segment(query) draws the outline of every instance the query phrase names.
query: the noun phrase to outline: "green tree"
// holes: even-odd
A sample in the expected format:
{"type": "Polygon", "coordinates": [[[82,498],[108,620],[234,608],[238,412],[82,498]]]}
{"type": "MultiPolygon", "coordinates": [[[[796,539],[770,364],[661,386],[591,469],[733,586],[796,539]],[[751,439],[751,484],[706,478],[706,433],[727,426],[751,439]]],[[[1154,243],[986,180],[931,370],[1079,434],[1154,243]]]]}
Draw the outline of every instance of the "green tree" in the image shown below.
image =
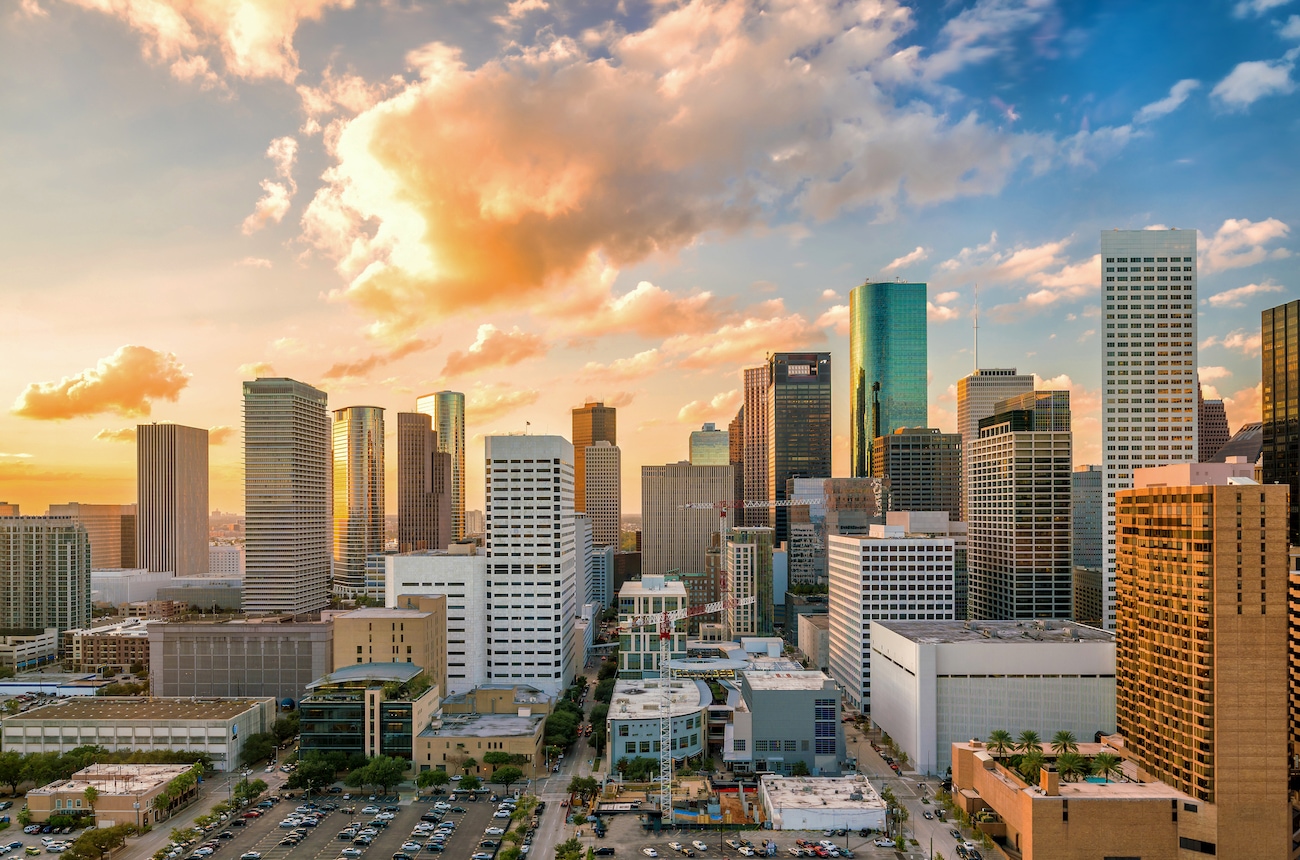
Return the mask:
{"type": "Polygon", "coordinates": [[[483,762],[495,768],[503,765],[510,764],[513,758],[512,755],[501,750],[492,750],[483,754],[483,762]]]}
{"type": "Polygon", "coordinates": [[[275,735],[268,733],[256,733],[246,737],[241,754],[241,761],[245,764],[251,764],[270,759],[275,756],[277,744],[275,735]]]}
{"type": "Polygon", "coordinates": [[[233,796],[238,800],[250,802],[254,800],[267,790],[268,784],[259,778],[252,781],[245,779],[235,785],[233,791],[233,796]]]}
{"type": "Polygon", "coordinates": [[[408,767],[408,763],[404,759],[380,755],[373,757],[365,769],[368,773],[368,782],[380,786],[386,792],[392,787],[397,785],[401,782],[408,767]]]}
{"type": "Polygon", "coordinates": [[[505,792],[509,792],[511,785],[522,780],[524,775],[521,769],[512,765],[508,765],[497,770],[492,777],[493,781],[502,785],[505,792]]]}
{"type": "Polygon", "coordinates": [[[598,792],[599,788],[597,781],[594,777],[589,777],[577,776],[572,778],[567,787],[567,791],[572,794],[576,794],[585,801],[594,796],[598,792]]]}
{"type": "Polygon", "coordinates": [[[1078,746],[1076,738],[1074,734],[1067,730],[1062,730],[1055,733],[1051,742],[1051,748],[1058,756],[1064,753],[1078,753],[1078,746]]]}
{"type": "Polygon", "coordinates": [[[1083,757],[1076,752],[1064,752],[1058,755],[1056,762],[1056,768],[1062,780],[1069,781],[1075,781],[1088,772],[1087,763],[1083,757]]]}
{"type": "Polygon", "coordinates": [[[1039,775],[1045,761],[1045,757],[1041,749],[1033,748],[1022,755],[1018,767],[1019,771],[1026,781],[1032,784],[1038,782],[1039,775]]]}
{"type": "Polygon", "coordinates": [[[987,744],[988,749],[994,753],[995,757],[1000,759],[1009,751],[1014,748],[1014,739],[1010,732],[1003,729],[999,729],[990,732],[987,744]]]}
{"type": "Polygon", "coordinates": [[[476,775],[464,776],[459,785],[459,789],[465,791],[478,791],[482,786],[482,780],[476,775]]]}
{"type": "Polygon", "coordinates": [[[431,769],[419,773],[417,777],[417,786],[420,788],[437,787],[444,786],[450,781],[450,776],[446,771],[431,769]]]}
{"type": "Polygon", "coordinates": [[[470,772],[478,767],[478,762],[472,756],[461,761],[460,766],[464,774],[468,775],[470,772]]]}
{"type": "Polygon", "coordinates": [[[1041,742],[1039,734],[1033,730],[1025,729],[1019,736],[1016,741],[1016,749],[1023,753],[1027,753],[1032,750],[1039,750],[1041,753],[1041,742]]]}
{"type": "Polygon", "coordinates": [[[20,711],[21,707],[19,703],[16,699],[9,699],[4,702],[4,708],[7,714],[11,715],[16,714],[20,711]]]}
{"type": "Polygon", "coordinates": [[[11,795],[16,795],[19,787],[25,777],[23,756],[15,751],[6,751],[0,754],[0,784],[9,785],[11,795]]]}
{"type": "Polygon", "coordinates": [[[603,679],[598,682],[593,695],[596,702],[609,703],[612,699],[616,678],[611,676],[603,679]]]}
{"type": "Polygon", "coordinates": [[[801,760],[797,760],[791,767],[791,776],[810,776],[810,771],[805,761],[801,760]]]}
{"type": "Polygon", "coordinates": [[[556,860],[578,860],[581,856],[583,852],[583,845],[576,837],[572,837],[556,846],[556,860]]]}
{"type": "Polygon", "coordinates": [[[1122,772],[1120,759],[1115,755],[1108,753],[1100,753],[1092,759],[1092,774],[1102,776],[1107,783],[1111,777],[1118,777],[1122,772]]]}
{"type": "Polygon", "coordinates": [[[335,772],[334,767],[323,756],[315,755],[300,761],[298,767],[290,776],[286,784],[291,788],[304,789],[310,792],[321,792],[334,782],[335,772]]]}
{"type": "Polygon", "coordinates": [[[274,721],[271,727],[271,732],[275,737],[277,742],[282,744],[295,736],[299,733],[300,715],[296,710],[287,715],[274,721]]]}

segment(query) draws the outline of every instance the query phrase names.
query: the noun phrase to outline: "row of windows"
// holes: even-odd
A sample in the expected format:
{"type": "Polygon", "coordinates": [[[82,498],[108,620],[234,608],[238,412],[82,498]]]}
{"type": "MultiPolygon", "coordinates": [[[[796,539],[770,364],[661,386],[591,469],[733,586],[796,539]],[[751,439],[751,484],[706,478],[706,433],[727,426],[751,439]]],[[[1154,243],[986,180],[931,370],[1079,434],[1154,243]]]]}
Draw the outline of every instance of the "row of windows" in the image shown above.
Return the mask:
{"type": "Polygon", "coordinates": [[[1115,258],[1110,257],[1106,258],[1106,263],[1148,263],[1157,262],[1161,263],[1170,262],[1177,262],[1192,263],[1193,259],[1189,257],[1147,257],[1143,258],[1135,257],[1131,258],[1125,257],[1115,258]]]}

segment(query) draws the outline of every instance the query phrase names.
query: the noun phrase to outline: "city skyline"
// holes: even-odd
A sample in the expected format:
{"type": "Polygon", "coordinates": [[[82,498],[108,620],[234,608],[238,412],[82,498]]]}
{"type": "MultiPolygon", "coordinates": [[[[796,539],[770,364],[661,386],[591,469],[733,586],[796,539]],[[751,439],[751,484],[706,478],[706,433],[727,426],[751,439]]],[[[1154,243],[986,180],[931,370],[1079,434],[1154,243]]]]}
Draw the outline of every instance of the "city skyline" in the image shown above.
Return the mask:
{"type": "MultiPolygon", "coordinates": [[[[1291,228],[1300,218],[1285,133],[1294,116],[1300,20],[1293,9],[1239,3],[1184,21],[1167,4],[1063,10],[1050,3],[966,4],[941,11],[882,4],[877,21],[855,8],[828,9],[794,26],[778,3],[784,35],[745,25],[748,12],[733,3],[638,8],[609,22],[584,9],[395,9],[368,3],[347,11],[330,2],[239,49],[218,20],[186,19],[192,40],[133,31],[130,22],[68,3],[28,0],[0,22],[7,123],[0,141],[17,166],[0,241],[12,270],[0,298],[16,359],[0,369],[0,481],[5,499],[37,514],[53,503],[129,504],[134,498],[133,428],[154,420],[210,429],[211,508],[242,509],[240,383],[262,376],[287,376],[329,392],[330,409],[364,403],[410,412],[419,393],[448,388],[466,391],[466,509],[481,508],[483,436],[510,430],[565,434],[571,408],[600,399],[622,411],[624,510],[639,508],[639,466],[684,460],[690,432],[706,421],[727,427],[744,397],[740,372],[776,351],[830,351],[833,370],[833,475],[849,475],[848,292],[868,278],[929,283],[929,426],[955,431],[955,382],[972,370],[974,284],[980,284],[980,366],[1018,368],[1072,394],[1076,463],[1100,463],[1099,231],[1165,225],[1198,229],[1198,351],[1206,397],[1225,397],[1231,430],[1259,418],[1259,312],[1297,297],[1291,228]],[[604,68],[610,77],[599,109],[628,132],[579,116],[552,123],[496,160],[455,163],[481,187],[501,189],[496,208],[418,240],[383,189],[394,177],[440,194],[452,176],[406,176],[364,146],[379,122],[419,137],[400,100],[429,100],[437,83],[463,94],[464,127],[487,137],[506,135],[473,105],[507,104],[515,88],[551,105],[560,79],[591,88],[604,68]],[[661,116],[692,105],[712,119],[738,82],[770,108],[733,117],[743,139],[708,140],[711,124],[660,136],[674,164],[632,172],[617,155],[661,116]],[[750,72],[815,42],[831,45],[814,63],[828,89],[811,92],[790,72],[755,80],[750,72]],[[808,104],[847,124],[869,118],[884,135],[859,141],[797,132],[808,104]],[[580,222],[626,209],[618,194],[646,186],[664,195],[601,233],[580,222]],[[1105,59],[1155,31],[1180,48],[1133,51],[1122,73],[1105,59]],[[707,75],[687,58],[722,47],[736,59],[707,75]],[[541,233],[526,235],[508,223],[510,210],[543,212],[541,233]],[[752,171],[772,194],[761,203],[736,203],[752,171]],[[879,156],[880,175],[825,172],[879,156]],[[547,242],[565,262],[524,259],[533,241],[547,242]],[[448,253],[461,240],[492,249],[481,261],[448,253]],[[675,95],[653,86],[676,70],[688,81],[675,95]],[[354,34],[363,20],[383,52],[367,51],[354,34]],[[688,50],[660,51],[671,32],[688,50]],[[335,253],[346,240],[359,256],[345,261],[335,253]],[[560,189],[545,206],[534,188],[560,189]],[[879,42],[850,42],[865,27],[879,42]],[[541,51],[560,39],[573,53],[541,51]]],[[[432,154],[471,147],[432,135],[432,154]]]]}

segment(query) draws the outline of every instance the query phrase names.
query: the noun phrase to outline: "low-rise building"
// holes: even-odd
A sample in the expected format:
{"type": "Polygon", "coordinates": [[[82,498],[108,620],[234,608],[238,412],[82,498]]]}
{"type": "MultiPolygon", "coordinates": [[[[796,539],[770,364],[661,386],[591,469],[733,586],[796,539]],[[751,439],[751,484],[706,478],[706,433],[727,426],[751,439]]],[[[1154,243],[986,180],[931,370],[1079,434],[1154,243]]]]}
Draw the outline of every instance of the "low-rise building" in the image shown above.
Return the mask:
{"type": "Polygon", "coordinates": [[[37,668],[57,661],[59,646],[59,631],[53,627],[41,629],[0,629],[0,665],[11,668],[19,672],[37,668]]]}
{"type": "Polygon", "coordinates": [[[776,671],[748,670],[740,673],[738,688],[749,719],[735,721],[724,757],[737,772],[769,772],[787,775],[804,770],[814,776],[837,775],[842,772],[845,746],[840,714],[840,696],[835,682],[821,671],[776,671]]]}
{"type": "Polygon", "coordinates": [[[309,684],[309,694],[300,703],[300,746],[302,751],[338,752],[368,756],[383,755],[414,760],[414,736],[430,723],[440,704],[440,692],[419,666],[409,663],[365,663],[347,665],[309,684]]]}
{"type": "Polygon", "coordinates": [[[759,797],[772,828],[778,830],[798,830],[861,829],[884,830],[886,805],[875,788],[863,777],[785,777],[768,774],[759,780],[759,797]]]}
{"type": "Polygon", "coordinates": [[[214,575],[205,577],[175,577],[168,583],[157,588],[157,598],[161,600],[169,600],[192,609],[196,608],[201,611],[211,611],[236,612],[240,611],[243,594],[243,577],[221,576],[214,575]]]}
{"type": "Polygon", "coordinates": [[[155,620],[169,620],[185,613],[189,605],[170,600],[150,600],[146,601],[137,601],[125,604],[125,614],[131,618],[155,620]]]}
{"type": "MultiPolygon", "coordinates": [[[[648,616],[687,608],[687,591],[683,582],[667,580],[663,575],[646,575],[640,580],[625,583],[619,592],[618,599],[620,629],[619,666],[619,678],[636,679],[660,676],[660,644],[658,619],[648,624],[631,625],[633,616],[648,616]]],[[[686,657],[687,623],[685,619],[674,623],[669,659],[677,659],[686,657]]]]}
{"type": "Polygon", "coordinates": [[[406,602],[410,608],[369,607],[332,615],[333,633],[333,670],[361,663],[405,662],[420,667],[437,687],[440,695],[446,694],[447,614],[447,595],[411,596],[406,602]]]}
{"type": "Polygon", "coordinates": [[[621,680],[616,683],[607,718],[608,755],[615,764],[620,758],[658,757],[661,748],[660,735],[660,717],[663,700],[662,684],[670,684],[670,700],[672,755],[678,761],[701,754],[706,746],[705,713],[713,697],[705,681],[646,679],[642,680],[621,680]]]}
{"type": "Polygon", "coordinates": [[[828,657],[829,651],[829,616],[826,612],[819,614],[802,614],[798,616],[798,649],[808,661],[811,668],[826,671],[829,667],[828,657]]]}
{"type": "Polygon", "coordinates": [[[26,796],[28,810],[33,822],[44,822],[54,815],[87,815],[92,809],[86,798],[86,790],[93,787],[96,793],[93,810],[96,825],[103,828],[127,823],[139,827],[163,820],[167,813],[154,808],[154,799],[164,792],[170,782],[191,770],[191,765],[141,764],[96,764],[75,773],[70,779],[57,781],[29,791],[26,796]]]}
{"type": "Polygon", "coordinates": [[[252,734],[268,731],[275,718],[275,701],[270,698],[207,699],[123,697],[87,697],[60,701],[2,719],[0,727],[4,750],[21,753],[65,753],[80,746],[97,745],[112,750],[181,750],[207,753],[217,770],[236,770],[245,739],[252,734]]]}
{"type": "Polygon", "coordinates": [[[497,767],[483,762],[483,754],[490,752],[503,752],[514,757],[512,764],[520,769],[527,780],[543,775],[545,770],[544,737],[545,713],[532,713],[526,708],[521,708],[515,713],[451,713],[445,711],[416,735],[414,763],[418,770],[436,769],[456,773],[463,773],[462,763],[472,758],[479,764],[468,772],[488,780],[497,767]]]}
{"type": "Polygon", "coordinates": [[[84,671],[98,671],[106,667],[124,672],[134,665],[148,667],[150,663],[149,644],[149,627],[160,622],[136,618],[131,618],[102,626],[65,631],[63,635],[63,658],[66,664],[84,671]]]}

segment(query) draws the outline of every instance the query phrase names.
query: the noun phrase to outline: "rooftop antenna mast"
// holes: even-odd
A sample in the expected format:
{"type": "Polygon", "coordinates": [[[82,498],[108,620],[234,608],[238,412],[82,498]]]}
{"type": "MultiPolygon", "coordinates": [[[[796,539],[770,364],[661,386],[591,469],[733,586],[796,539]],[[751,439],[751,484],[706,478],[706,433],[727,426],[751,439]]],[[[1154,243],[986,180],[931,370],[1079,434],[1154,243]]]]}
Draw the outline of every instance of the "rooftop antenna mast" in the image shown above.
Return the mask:
{"type": "Polygon", "coordinates": [[[977,373],[979,369],[978,355],[979,303],[979,287],[977,282],[974,286],[974,307],[973,326],[974,348],[974,369],[977,373]]]}

